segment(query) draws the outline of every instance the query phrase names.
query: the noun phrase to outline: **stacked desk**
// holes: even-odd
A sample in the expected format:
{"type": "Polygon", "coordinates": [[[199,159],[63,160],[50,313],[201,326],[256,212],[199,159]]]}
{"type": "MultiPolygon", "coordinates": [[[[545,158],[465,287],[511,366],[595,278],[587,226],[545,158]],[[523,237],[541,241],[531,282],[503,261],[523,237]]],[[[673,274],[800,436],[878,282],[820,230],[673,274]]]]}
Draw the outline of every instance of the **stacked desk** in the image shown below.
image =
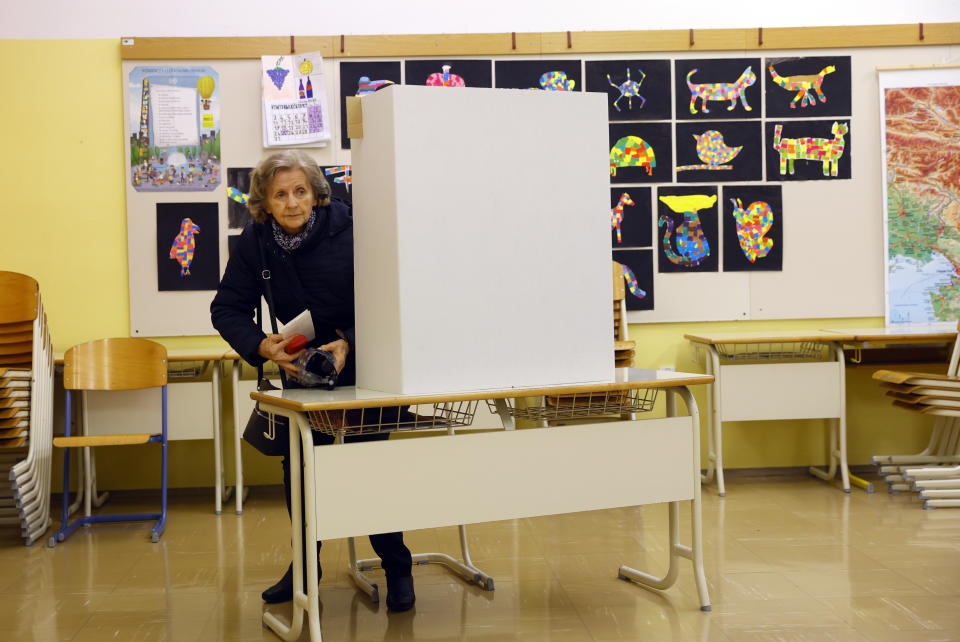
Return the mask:
{"type": "MultiPolygon", "coordinates": [[[[263,412],[290,419],[294,601],[293,620],[289,625],[268,612],[263,622],[286,640],[299,639],[305,612],[312,639],[320,640],[316,542],[325,539],[662,502],[669,502],[670,564],[665,577],[656,577],[621,565],[619,576],[650,588],[667,589],[676,581],[680,557],[692,561],[702,610],[710,610],[702,559],[698,409],[688,386],[712,383],[713,377],[705,375],[619,368],[615,383],[422,395],[396,395],[348,387],[334,390],[308,389],[250,393],[263,412]],[[592,408],[618,414],[609,422],[513,430],[508,420],[504,431],[456,434],[449,405],[494,400],[505,416],[557,419],[546,414],[529,415],[528,405],[509,403],[516,397],[535,397],[534,408],[592,408]],[[432,404],[441,420],[430,427],[443,433],[422,438],[343,444],[338,414],[349,410],[432,404]],[[618,407],[614,400],[642,397],[647,410],[658,390],[667,393],[667,418],[630,419],[636,405],[618,407]],[[679,543],[679,506],[690,499],[691,537],[689,546],[679,543]],[[334,433],[339,443],[314,448],[311,430],[334,433]],[[676,417],[676,395],[684,399],[689,415],[676,417]],[[300,471],[304,471],[304,514],[300,510],[300,471]],[[300,531],[305,519],[307,554],[302,556],[300,531]],[[302,587],[302,559],[307,560],[307,591],[302,587]],[[384,480],[403,493],[385,492],[384,480]]],[[[467,570],[466,578],[490,590],[493,580],[471,565],[464,547],[464,561],[447,565],[467,570]]],[[[443,554],[420,554],[414,560],[435,560],[443,554]]],[[[363,586],[356,568],[351,567],[352,576],[363,586]]]]}

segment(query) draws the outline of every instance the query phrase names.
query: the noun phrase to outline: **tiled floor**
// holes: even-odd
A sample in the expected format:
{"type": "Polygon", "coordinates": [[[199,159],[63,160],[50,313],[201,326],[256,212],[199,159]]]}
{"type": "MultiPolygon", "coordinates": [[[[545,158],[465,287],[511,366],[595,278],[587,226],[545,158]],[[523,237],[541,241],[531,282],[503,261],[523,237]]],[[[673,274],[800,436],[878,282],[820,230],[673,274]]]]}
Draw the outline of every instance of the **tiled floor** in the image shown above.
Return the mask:
{"type": "MultiPolygon", "coordinates": [[[[467,530],[474,563],[495,577],[496,591],[488,592],[464,584],[436,565],[414,568],[418,602],[412,613],[389,614],[356,591],[345,573],[346,547],[344,540],[326,542],[322,550],[323,578],[320,584],[323,640],[655,640],[921,641],[960,640],[960,510],[922,510],[911,495],[866,494],[858,489],[851,496],[811,478],[728,479],[727,498],[718,498],[713,487],[704,487],[705,555],[713,612],[700,612],[690,565],[684,560],[677,586],[661,594],[615,579],[620,563],[659,573],[665,572],[666,510],[663,505],[473,525],[467,530]]],[[[260,591],[281,575],[289,560],[288,522],[279,488],[254,488],[243,515],[213,515],[211,496],[173,495],[167,531],[159,545],[151,543],[146,525],[103,525],[81,531],[52,550],[41,544],[26,549],[11,531],[0,531],[0,640],[278,640],[262,625],[260,591]]],[[[458,550],[456,528],[409,532],[406,539],[415,552],[458,550]]],[[[151,506],[126,498],[110,502],[118,511],[151,506]]],[[[289,603],[268,608],[289,618],[289,603]]],[[[358,546],[361,557],[373,556],[366,540],[358,546]]]]}

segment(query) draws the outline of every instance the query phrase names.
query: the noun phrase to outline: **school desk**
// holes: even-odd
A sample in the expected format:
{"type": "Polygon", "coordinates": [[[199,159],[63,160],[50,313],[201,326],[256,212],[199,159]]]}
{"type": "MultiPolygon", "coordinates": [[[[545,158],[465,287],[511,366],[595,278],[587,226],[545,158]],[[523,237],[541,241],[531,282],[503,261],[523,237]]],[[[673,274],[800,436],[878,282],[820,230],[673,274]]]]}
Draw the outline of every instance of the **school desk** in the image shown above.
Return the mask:
{"type": "MultiPolygon", "coordinates": [[[[669,502],[670,546],[668,573],[659,578],[623,565],[618,575],[648,588],[667,589],[676,582],[680,557],[691,560],[702,610],[710,610],[702,553],[698,409],[688,386],[712,383],[709,375],[619,368],[614,383],[420,395],[398,395],[347,387],[333,390],[309,389],[250,393],[263,411],[290,419],[294,601],[291,624],[268,612],[262,621],[285,640],[299,639],[306,613],[311,640],[320,641],[316,541],[392,531],[460,525],[463,562],[442,553],[415,554],[414,561],[438,563],[490,591],[495,580],[470,563],[463,524],[645,504],[669,502]],[[344,416],[352,426],[360,409],[375,409],[399,405],[433,405],[438,423],[423,422],[422,438],[342,444],[344,416]],[[460,434],[455,431],[470,414],[470,404],[497,399],[508,415],[540,424],[574,416],[590,423],[460,434]],[[690,500],[691,534],[689,546],[679,543],[679,502],[690,500]],[[665,393],[667,418],[642,419],[657,393],[665,393]],[[334,435],[338,441],[329,446],[313,446],[312,429],[334,435]],[[403,502],[384,490],[383,479],[405,489],[403,502]],[[689,415],[677,417],[676,396],[683,399],[689,415]],[[305,519],[307,553],[301,555],[301,525],[305,519]],[[611,415],[612,422],[590,421],[590,415],[611,415]],[[303,586],[302,559],[307,563],[307,592],[303,586]],[[299,510],[302,469],[305,509],[299,510]]],[[[379,596],[361,570],[380,560],[356,561],[353,546],[349,546],[351,576],[363,591],[379,596]]],[[[371,430],[391,430],[374,422],[371,430]]]]}

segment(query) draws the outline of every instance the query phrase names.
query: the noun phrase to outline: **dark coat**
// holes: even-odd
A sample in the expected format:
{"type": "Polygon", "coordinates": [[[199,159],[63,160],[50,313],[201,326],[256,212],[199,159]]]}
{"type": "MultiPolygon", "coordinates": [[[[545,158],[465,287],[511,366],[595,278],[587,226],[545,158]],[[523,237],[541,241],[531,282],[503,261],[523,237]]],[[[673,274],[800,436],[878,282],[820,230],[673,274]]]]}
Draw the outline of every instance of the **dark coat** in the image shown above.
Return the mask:
{"type": "MultiPolygon", "coordinates": [[[[346,334],[351,347],[346,364],[338,379],[339,385],[352,385],[355,380],[355,361],[353,353],[354,306],[352,211],[350,204],[334,198],[329,206],[314,208],[318,218],[311,234],[296,251],[288,252],[275,243],[269,221],[265,224],[251,223],[242,232],[234,251],[230,256],[216,295],[211,304],[212,322],[217,331],[244,360],[256,367],[265,361],[256,351],[266,335],[254,322],[254,311],[259,307],[261,296],[265,296],[258,237],[263,241],[277,319],[281,323],[289,322],[306,308],[310,309],[315,328],[316,338],[309,346],[314,347],[337,340],[339,329],[346,334]]],[[[269,319],[265,319],[264,329],[270,332],[269,319]]]]}

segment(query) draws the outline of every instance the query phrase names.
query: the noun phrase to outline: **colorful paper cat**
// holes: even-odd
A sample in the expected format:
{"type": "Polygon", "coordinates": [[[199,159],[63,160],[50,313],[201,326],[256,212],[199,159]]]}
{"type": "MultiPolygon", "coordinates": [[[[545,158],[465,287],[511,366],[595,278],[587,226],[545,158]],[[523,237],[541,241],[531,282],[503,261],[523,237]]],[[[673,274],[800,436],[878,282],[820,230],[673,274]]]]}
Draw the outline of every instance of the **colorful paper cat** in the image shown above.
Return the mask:
{"type": "Polygon", "coordinates": [[[676,253],[671,247],[671,239],[674,234],[675,223],[669,215],[661,215],[658,224],[661,228],[666,227],[662,241],[662,245],[665,256],[672,263],[686,267],[695,267],[701,264],[711,253],[710,245],[703,231],[701,222],[697,213],[698,210],[713,206],[717,199],[716,195],[695,194],[679,196],[662,196],[658,199],[675,212],[683,214],[683,221],[676,229],[676,253]]]}
{"type": "Polygon", "coordinates": [[[809,93],[812,88],[823,103],[828,101],[820,88],[826,75],[835,72],[836,68],[832,65],[826,67],[815,75],[796,75],[785,77],[779,76],[771,64],[768,69],[773,81],[781,87],[789,91],[798,91],[790,104],[790,108],[795,108],[797,101],[801,99],[801,107],[806,107],[808,103],[812,106],[816,104],[816,99],[809,93]]]}
{"type": "Polygon", "coordinates": [[[752,202],[745,211],[740,199],[729,199],[734,206],[733,214],[736,224],[736,230],[739,244],[748,261],[755,263],[757,259],[766,257],[772,249],[774,243],[772,239],[765,238],[764,234],[772,227],[774,214],[768,203],[761,201],[752,202]]]}
{"type": "Polygon", "coordinates": [[[845,145],[844,136],[848,131],[848,126],[844,123],[834,122],[831,131],[834,135],[833,139],[807,137],[803,138],[781,138],[782,128],[781,123],[775,126],[773,146],[780,156],[779,172],[781,176],[787,173],[788,165],[790,174],[794,175],[794,161],[798,159],[822,162],[824,176],[837,176],[839,161],[844,152],[845,145]]]}
{"type": "Polygon", "coordinates": [[[728,100],[732,103],[727,107],[728,111],[735,109],[738,97],[746,111],[753,110],[747,103],[745,90],[756,82],[756,76],[749,65],[734,83],[711,83],[697,84],[692,82],[691,77],[698,71],[695,67],[688,73],[686,78],[688,87],[691,93],[691,99],[689,109],[691,114],[698,113],[695,106],[696,100],[700,99],[703,113],[709,113],[707,106],[707,101],[715,101],[728,100]]]}

